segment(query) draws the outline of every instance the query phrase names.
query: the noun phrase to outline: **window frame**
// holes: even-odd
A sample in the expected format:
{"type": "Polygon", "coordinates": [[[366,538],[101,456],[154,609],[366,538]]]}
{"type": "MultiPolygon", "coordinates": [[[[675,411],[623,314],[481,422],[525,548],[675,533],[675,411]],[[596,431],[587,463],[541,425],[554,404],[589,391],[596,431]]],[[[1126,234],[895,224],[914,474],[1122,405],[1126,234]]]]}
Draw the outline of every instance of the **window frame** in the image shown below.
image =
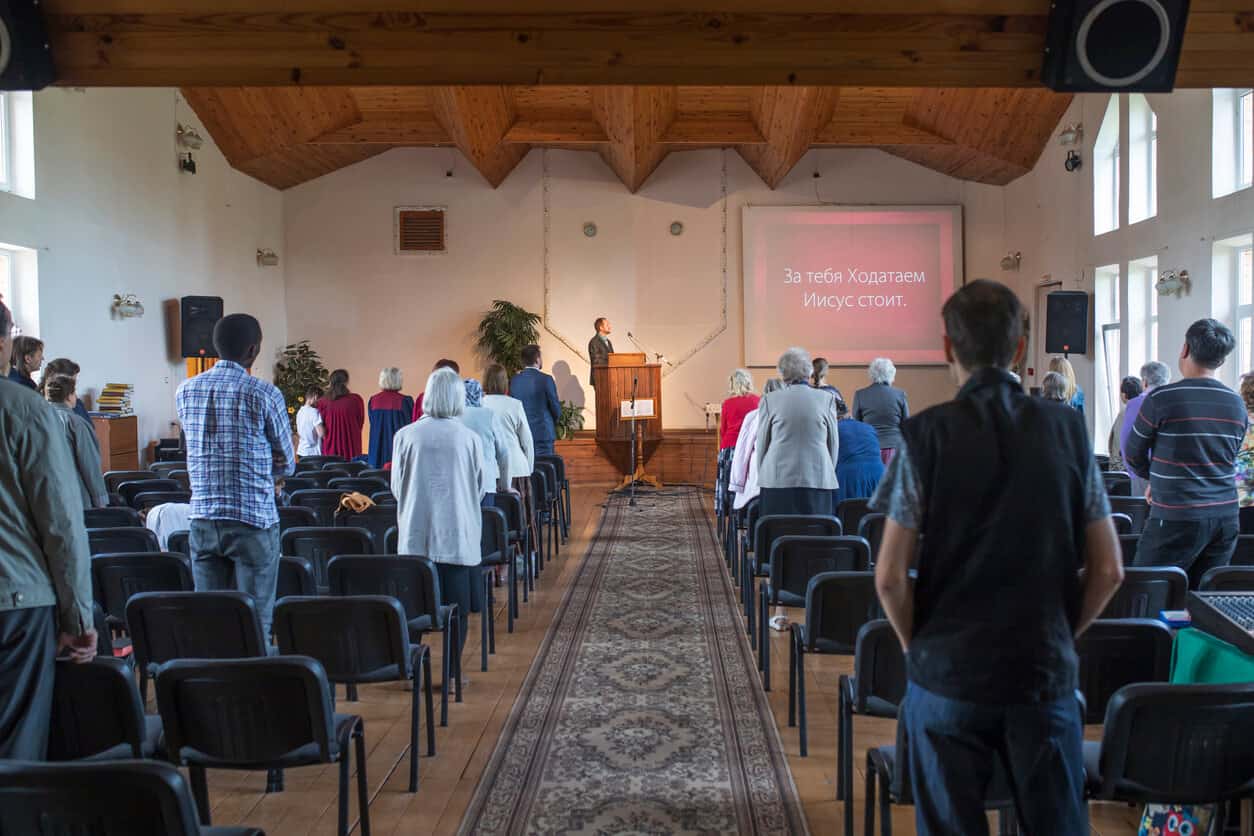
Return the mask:
{"type": "Polygon", "coordinates": [[[14,185],[14,139],[12,131],[13,122],[11,109],[13,99],[8,91],[0,91],[0,192],[12,192],[14,185]]]}
{"type": "Polygon", "coordinates": [[[1235,108],[1233,124],[1235,134],[1233,147],[1235,152],[1234,167],[1236,174],[1236,191],[1254,186],[1254,88],[1237,89],[1235,96],[1235,108]]]}

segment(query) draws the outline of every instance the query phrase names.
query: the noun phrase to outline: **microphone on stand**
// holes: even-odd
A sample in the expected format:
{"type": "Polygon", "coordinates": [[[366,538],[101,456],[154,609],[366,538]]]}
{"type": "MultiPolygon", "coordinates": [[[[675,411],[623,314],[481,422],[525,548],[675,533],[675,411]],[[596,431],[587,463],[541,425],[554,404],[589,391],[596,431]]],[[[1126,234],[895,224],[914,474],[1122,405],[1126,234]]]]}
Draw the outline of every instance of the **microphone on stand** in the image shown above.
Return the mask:
{"type": "Polygon", "coordinates": [[[647,355],[652,353],[656,358],[655,362],[669,366],[673,365],[663,354],[652,352],[645,346],[628,330],[627,335],[636,346],[638,348],[647,355]]]}

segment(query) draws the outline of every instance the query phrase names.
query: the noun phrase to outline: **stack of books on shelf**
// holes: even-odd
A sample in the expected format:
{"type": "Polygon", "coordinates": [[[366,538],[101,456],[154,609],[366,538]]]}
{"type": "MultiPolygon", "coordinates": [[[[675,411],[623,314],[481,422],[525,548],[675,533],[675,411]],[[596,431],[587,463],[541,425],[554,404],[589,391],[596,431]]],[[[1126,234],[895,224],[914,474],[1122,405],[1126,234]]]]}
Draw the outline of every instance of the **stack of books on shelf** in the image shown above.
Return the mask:
{"type": "Polygon", "coordinates": [[[114,418],[130,416],[134,414],[132,406],[133,385],[109,383],[104,386],[96,401],[94,414],[101,417],[114,418]]]}

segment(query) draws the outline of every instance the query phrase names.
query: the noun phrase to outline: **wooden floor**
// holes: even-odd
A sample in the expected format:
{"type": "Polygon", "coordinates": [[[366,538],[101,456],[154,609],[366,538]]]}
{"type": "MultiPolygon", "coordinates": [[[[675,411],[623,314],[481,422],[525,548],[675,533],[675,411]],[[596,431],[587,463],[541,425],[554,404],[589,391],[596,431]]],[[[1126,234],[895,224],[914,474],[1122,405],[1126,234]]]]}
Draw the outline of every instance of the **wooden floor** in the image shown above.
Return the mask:
{"type": "MultiPolygon", "coordinates": [[[[472,615],[464,662],[465,675],[470,679],[463,704],[450,704],[449,726],[437,730],[437,757],[420,757],[420,789],[415,795],[407,793],[410,694],[398,684],[362,686],[358,703],[344,702],[342,690],[336,710],[363,715],[367,739],[371,826],[373,834],[454,834],[553,615],[596,529],[607,486],[576,487],[570,539],[559,560],[547,567],[512,636],[506,633],[504,612],[497,612],[497,651],[486,674],[479,672],[479,617],[472,615]]],[[[770,697],[785,749],[813,834],[843,833],[842,805],[834,800],[836,688],[839,674],[852,671],[852,659],[813,656],[807,663],[809,726],[809,757],[799,758],[796,730],[787,728],[787,634],[773,636],[774,689],[770,697]]],[[[337,812],[337,766],[288,770],[285,792],[266,795],[264,773],[211,772],[209,777],[214,825],[248,825],[262,828],[271,836],[335,833],[337,812]]],[[[855,719],[855,833],[862,830],[863,763],[867,746],[893,742],[893,721],[859,718],[855,719]]],[[[1122,805],[1096,804],[1090,806],[1094,834],[1110,836],[1135,833],[1138,811],[1122,805]]],[[[894,834],[914,834],[912,807],[894,810],[894,834]]],[[[354,783],[351,819],[356,825],[357,809],[354,783]]],[[[438,640],[432,667],[439,671],[438,640]]]]}

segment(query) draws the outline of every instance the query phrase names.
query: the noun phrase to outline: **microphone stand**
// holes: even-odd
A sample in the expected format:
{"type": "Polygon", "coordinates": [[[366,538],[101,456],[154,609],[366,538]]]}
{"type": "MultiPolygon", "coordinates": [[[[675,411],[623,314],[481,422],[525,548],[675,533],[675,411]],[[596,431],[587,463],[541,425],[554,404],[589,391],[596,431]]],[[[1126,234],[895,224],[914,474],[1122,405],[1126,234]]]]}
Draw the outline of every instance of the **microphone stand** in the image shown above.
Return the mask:
{"type": "Polygon", "coordinates": [[[672,365],[661,353],[652,352],[637,339],[634,336],[629,330],[626,334],[632,342],[643,352],[647,355],[652,354],[655,358],[655,362],[660,364],[664,363],[669,366],[672,365]]]}
{"type": "Polygon", "coordinates": [[[634,508],[636,504],[635,492],[636,488],[637,457],[637,445],[638,419],[636,415],[636,403],[638,380],[638,375],[633,375],[633,386],[631,400],[632,423],[631,456],[631,480],[629,506],[634,508]]]}

